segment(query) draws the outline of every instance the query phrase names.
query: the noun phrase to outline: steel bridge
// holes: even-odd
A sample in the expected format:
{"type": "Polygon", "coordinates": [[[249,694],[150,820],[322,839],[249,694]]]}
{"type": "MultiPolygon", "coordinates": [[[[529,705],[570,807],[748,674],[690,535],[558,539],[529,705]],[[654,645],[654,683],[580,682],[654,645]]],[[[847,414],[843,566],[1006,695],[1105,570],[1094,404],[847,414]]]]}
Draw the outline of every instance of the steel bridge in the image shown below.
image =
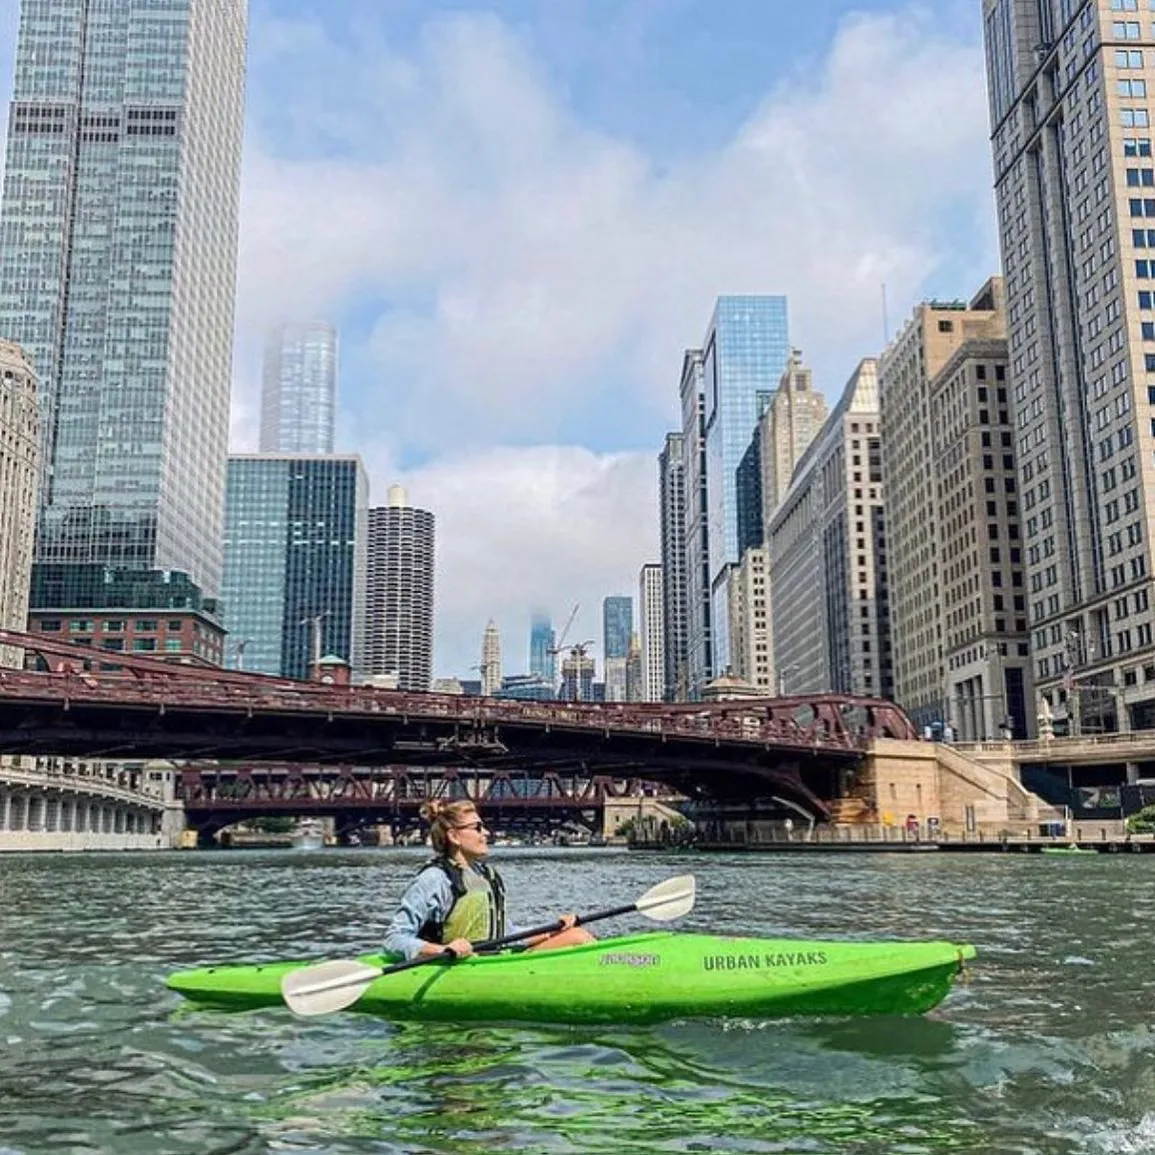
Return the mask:
{"type": "Polygon", "coordinates": [[[652,780],[699,799],[787,799],[822,817],[860,763],[865,745],[875,737],[914,738],[918,735],[901,710],[889,701],[837,695],[681,704],[523,702],[304,682],[97,650],[40,635],[0,630],[0,644],[23,648],[30,669],[0,671],[0,751],[11,754],[72,754],[105,759],[155,757],[171,760],[215,760],[326,766],[460,768],[541,776],[543,772],[652,780]]]}
{"type": "Polygon", "coordinates": [[[217,832],[235,823],[259,816],[335,817],[339,835],[366,825],[388,825],[395,832],[418,825],[419,808],[429,799],[472,799],[496,831],[511,825],[555,826],[567,822],[600,831],[607,800],[625,802],[655,794],[655,788],[640,781],[546,770],[533,774],[500,770],[387,767],[197,764],[181,769],[176,794],[184,804],[187,827],[196,830],[202,843],[208,843],[217,832]]]}

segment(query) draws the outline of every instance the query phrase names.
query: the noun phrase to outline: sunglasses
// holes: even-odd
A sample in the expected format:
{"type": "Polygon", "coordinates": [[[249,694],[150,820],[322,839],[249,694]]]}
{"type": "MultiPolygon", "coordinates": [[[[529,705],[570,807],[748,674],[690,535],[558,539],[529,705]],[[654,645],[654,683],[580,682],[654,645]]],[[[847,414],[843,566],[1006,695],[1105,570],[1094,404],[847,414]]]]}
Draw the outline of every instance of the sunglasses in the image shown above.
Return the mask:
{"type": "Polygon", "coordinates": [[[486,829],[485,825],[480,819],[474,822],[457,825],[453,829],[460,830],[472,830],[478,833],[486,829]]]}

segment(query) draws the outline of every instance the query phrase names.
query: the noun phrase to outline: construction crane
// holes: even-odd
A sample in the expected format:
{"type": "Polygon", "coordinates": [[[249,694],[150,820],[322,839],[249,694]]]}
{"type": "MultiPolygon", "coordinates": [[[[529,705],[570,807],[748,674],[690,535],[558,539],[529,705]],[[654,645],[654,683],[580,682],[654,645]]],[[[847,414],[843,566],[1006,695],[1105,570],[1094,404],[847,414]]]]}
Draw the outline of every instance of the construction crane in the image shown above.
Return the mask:
{"type": "Polygon", "coordinates": [[[552,655],[556,655],[563,652],[565,640],[572,626],[573,622],[580,607],[580,602],[575,604],[564,626],[553,647],[548,648],[547,652],[552,655]]]}
{"type": "Polygon", "coordinates": [[[581,677],[583,665],[588,653],[589,648],[595,644],[594,640],[590,639],[574,644],[566,645],[565,640],[568,635],[581,604],[576,602],[555,645],[547,651],[552,655],[567,654],[574,667],[574,701],[581,701],[581,677]]]}

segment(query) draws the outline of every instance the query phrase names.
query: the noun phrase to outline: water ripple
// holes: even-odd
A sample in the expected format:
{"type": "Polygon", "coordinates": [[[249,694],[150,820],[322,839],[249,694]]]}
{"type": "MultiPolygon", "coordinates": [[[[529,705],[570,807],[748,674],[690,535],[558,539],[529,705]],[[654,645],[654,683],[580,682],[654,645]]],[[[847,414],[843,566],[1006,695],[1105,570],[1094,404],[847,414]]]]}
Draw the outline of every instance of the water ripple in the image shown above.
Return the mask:
{"type": "Polygon", "coordinates": [[[1001,1153],[1116,1155],[1155,1150],[1155,1034],[1149,1024],[1155,991],[1147,927],[1155,913],[1155,860],[1134,856],[1053,863],[1033,856],[712,857],[509,851],[500,856],[519,922],[540,922],[562,909],[625,903],[663,877],[693,869],[700,889],[688,928],[801,937],[940,937],[976,943],[981,955],[946,1004],[921,1019],[688,1022],[643,1029],[394,1025],[350,1015],[303,1022],[282,1011],[229,1015],[185,1005],[162,988],[168,971],[204,962],[346,955],[377,945],[392,905],[423,857],[420,853],[329,852],[5,857],[0,895],[0,1155],[207,1155],[272,1153],[612,1152],[1001,1153]]]}

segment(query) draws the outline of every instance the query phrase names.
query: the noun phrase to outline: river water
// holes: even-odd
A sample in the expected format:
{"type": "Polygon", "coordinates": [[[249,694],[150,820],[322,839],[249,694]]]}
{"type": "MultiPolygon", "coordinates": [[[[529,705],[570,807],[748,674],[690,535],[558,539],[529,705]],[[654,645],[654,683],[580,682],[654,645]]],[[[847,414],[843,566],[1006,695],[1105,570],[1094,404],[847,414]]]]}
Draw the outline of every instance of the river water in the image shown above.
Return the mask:
{"type": "MultiPolygon", "coordinates": [[[[589,910],[629,902],[662,878],[692,870],[699,895],[687,929],[804,937],[932,937],[974,942],[980,955],[945,1004],[924,1018],[677,1023],[647,1028],[398,1026],[354,1014],[300,1021],[284,1010],[229,1014],[193,1008],[162,987],[167,972],[208,962],[345,956],[377,947],[387,915],[421,857],[414,851],[352,850],[0,857],[0,1155],[167,1155],[282,1152],[366,1153],[527,1152],[1108,1153],[1155,1151],[1155,856],[877,855],[656,856],[613,851],[496,851],[511,897],[511,915],[524,926],[547,920],[563,909],[589,910]]],[[[640,928],[637,916],[599,927],[602,934],[640,928]]]]}

